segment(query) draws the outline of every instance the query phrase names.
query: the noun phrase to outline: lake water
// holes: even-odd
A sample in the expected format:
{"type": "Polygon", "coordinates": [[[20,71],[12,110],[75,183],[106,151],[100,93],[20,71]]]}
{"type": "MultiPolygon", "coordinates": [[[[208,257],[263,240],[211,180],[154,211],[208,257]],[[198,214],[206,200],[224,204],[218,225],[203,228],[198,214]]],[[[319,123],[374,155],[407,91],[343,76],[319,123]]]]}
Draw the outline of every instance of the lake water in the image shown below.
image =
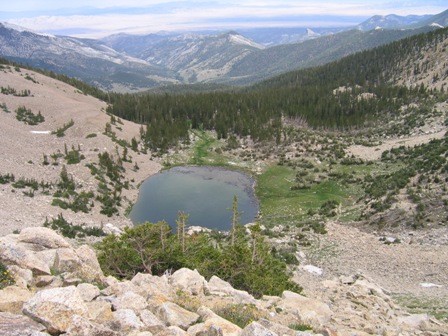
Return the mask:
{"type": "Polygon", "coordinates": [[[134,224],[139,224],[148,221],[152,223],[162,220],[167,221],[170,226],[175,228],[178,211],[185,211],[189,216],[187,225],[192,226],[200,226],[220,230],[230,230],[232,221],[232,210],[234,194],[238,199],[238,211],[242,213],[239,221],[243,225],[254,221],[258,213],[258,203],[254,194],[254,180],[247,174],[218,167],[190,166],[182,166],[169,169],[152,176],[141,185],[138,199],[131,212],[130,217],[134,224]]]}

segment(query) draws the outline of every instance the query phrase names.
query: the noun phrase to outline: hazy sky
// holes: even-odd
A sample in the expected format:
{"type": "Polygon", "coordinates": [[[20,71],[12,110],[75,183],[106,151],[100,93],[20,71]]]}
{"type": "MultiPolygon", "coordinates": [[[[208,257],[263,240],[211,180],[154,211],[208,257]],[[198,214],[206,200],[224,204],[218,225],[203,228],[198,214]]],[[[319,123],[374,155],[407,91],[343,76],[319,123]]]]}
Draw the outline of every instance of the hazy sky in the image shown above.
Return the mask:
{"type": "Polygon", "coordinates": [[[355,25],[374,15],[385,15],[389,14],[408,15],[436,14],[448,9],[447,1],[433,0],[400,0],[396,1],[378,0],[350,0],[346,1],[316,0],[312,1],[268,0],[255,1],[251,0],[225,1],[215,0],[178,1],[160,0],[70,0],[66,1],[54,0],[0,0],[0,21],[4,21],[38,31],[56,34],[91,37],[99,37],[119,32],[138,33],[148,33],[166,30],[233,29],[245,27],[274,26],[319,27],[346,26],[355,25]]]}

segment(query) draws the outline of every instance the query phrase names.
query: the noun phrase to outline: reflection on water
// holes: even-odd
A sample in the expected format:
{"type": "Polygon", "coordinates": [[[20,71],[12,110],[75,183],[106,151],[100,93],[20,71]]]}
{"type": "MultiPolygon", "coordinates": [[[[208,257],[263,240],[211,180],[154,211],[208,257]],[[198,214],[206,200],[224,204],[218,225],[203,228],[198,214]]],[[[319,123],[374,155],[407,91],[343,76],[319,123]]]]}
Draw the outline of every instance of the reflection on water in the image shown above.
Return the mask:
{"type": "Polygon", "coordinates": [[[187,166],[185,167],[175,167],[152,176],[145,181],[140,188],[139,197],[131,212],[130,217],[134,224],[138,224],[147,221],[154,223],[161,220],[165,220],[174,228],[176,224],[177,215],[178,211],[183,211],[190,215],[187,225],[207,227],[211,229],[229,230],[231,225],[233,198],[237,194],[239,212],[242,212],[240,219],[241,224],[253,222],[258,212],[258,204],[254,194],[253,185],[254,181],[249,175],[239,172],[216,167],[205,167],[187,166]]]}

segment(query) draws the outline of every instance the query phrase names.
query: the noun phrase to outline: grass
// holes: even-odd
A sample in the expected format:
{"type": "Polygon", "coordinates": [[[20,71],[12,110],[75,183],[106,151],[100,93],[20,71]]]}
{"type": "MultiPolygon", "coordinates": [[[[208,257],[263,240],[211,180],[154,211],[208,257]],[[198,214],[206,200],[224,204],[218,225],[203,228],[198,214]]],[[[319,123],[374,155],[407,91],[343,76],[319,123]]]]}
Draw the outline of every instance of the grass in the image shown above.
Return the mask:
{"type": "Polygon", "coordinates": [[[258,178],[257,185],[257,196],[260,202],[262,217],[261,222],[266,225],[271,226],[275,224],[294,225],[309,218],[308,212],[311,210],[316,212],[326,201],[333,200],[345,205],[349,196],[347,188],[335,181],[326,181],[319,184],[313,184],[309,189],[297,190],[290,190],[294,186],[295,172],[292,168],[284,166],[271,166],[258,178]]]}
{"type": "Polygon", "coordinates": [[[433,316],[439,320],[448,323],[448,298],[444,297],[421,297],[409,294],[393,295],[393,299],[400,305],[406,309],[409,313],[416,314],[420,314],[425,313],[433,316]]]}

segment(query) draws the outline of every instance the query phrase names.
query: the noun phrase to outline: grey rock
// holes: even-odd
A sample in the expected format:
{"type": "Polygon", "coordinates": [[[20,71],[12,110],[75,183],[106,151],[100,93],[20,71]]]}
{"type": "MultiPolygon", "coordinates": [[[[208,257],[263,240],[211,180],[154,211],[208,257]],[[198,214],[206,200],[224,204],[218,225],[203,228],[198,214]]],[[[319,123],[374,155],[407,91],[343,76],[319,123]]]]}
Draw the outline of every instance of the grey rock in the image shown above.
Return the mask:
{"type": "Polygon", "coordinates": [[[176,326],[171,326],[164,329],[158,333],[153,336],[190,336],[187,332],[176,326]]]}
{"type": "Polygon", "coordinates": [[[103,301],[96,300],[91,302],[86,302],[86,304],[88,311],[88,315],[90,319],[99,322],[108,321],[112,321],[114,318],[112,312],[112,304],[105,301],[103,301]]]}
{"type": "Polygon", "coordinates": [[[112,301],[113,308],[116,310],[123,309],[130,309],[137,313],[138,312],[145,309],[148,305],[145,299],[140,295],[133,292],[127,292],[119,295],[114,299],[112,301]]]}
{"type": "Polygon", "coordinates": [[[45,333],[46,328],[41,324],[32,320],[28,317],[22,315],[18,315],[6,312],[0,312],[0,334],[3,336],[22,336],[26,335],[33,336],[48,336],[49,334],[45,333]]]}
{"type": "Polygon", "coordinates": [[[233,297],[235,303],[240,304],[255,304],[256,302],[255,298],[251,295],[245,291],[239,290],[234,289],[229,283],[223,280],[216,276],[212,276],[206,286],[207,293],[214,295],[222,296],[227,295],[233,297]]]}
{"type": "Polygon", "coordinates": [[[272,331],[271,331],[259,323],[257,322],[252,322],[252,323],[245,327],[241,333],[240,336],[278,336],[277,334],[272,331]]]}
{"type": "Polygon", "coordinates": [[[82,298],[84,302],[90,302],[100,295],[100,291],[98,287],[88,283],[82,283],[77,286],[77,287],[82,298]]]}
{"type": "Polygon", "coordinates": [[[54,231],[48,228],[42,227],[31,227],[22,229],[18,237],[18,241],[32,244],[41,246],[48,249],[69,248],[70,244],[63,238],[54,231]]]}
{"type": "Polygon", "coordinates": [[[160,277],[148,274],[138,273],[130,282],[137,287],[137,291],[134,291],[145,297],[159,297],[166,300],[173,297],[174,292],[172,288],[169,283],[168,277],[164,275],[160,277]]]}
{"type": "Polygon", "coordinates": [[[169,282],[175,290],[180,290],[184,291],[189,294],[196,295],[204,295],[204,288],[206,284],[205,278],[196,270],[193,271],[187,268],[181,268],[172,274],[169,278],[169,282]]]}
{"type": "Polygon", "coordinates": [[[286,336],[295,336],[297,335],[297,331],[295,331],[283,325],[264,319],[261,319],[257,321],[257,322],[262,325],[262,326],[279,335],[286,336]]]}
{"type": "Polygon", "coordinates": [[[165,326],[163,322],[158,319],[152,312],[146,309],[144,309],[144,310],[140,312],[140,318],[146,328],[153,328],[149,330],[153,330],[159,327],[163,327],[165,326]]]}
{"type": "Polygon", "coordinates": [[[90,282],[95,282],[102,283],[104,280],[104,275],[97,259],[95,251],[91,247],[87,245],[83,245],[76,249],[76,253],[79,259],[82,266],[81,268],[77,270],[77,275],[84,280],[90,282]]]}
{"type": "MultiPolygon", "coordinates": [[[[50,275],[41,275],[43,276],[38,276],[36,277],[34,282],[35,286],[40,288],[49,286],[55,282],[55,281],[60,278],[50,275]]],[[[62,284],[62,281],[59,283],[62,284]]]]}
{"type": "Polygon", "coordinates": [[[74,250],[70,248],[61,248],[56,251],[56,255],[54,265],[55,270],[61,273],[68,272],[74,272],[81,267],[80,259],[79,258],[74,250]]]}
{"type": "Polygon", "coordinates": [[[93,336],[91,335],[100,336],[118,336],[121,334],[106,327],[90,321],[89,320],[78,315],[74,315],[70,326],[67,331],[64,335],[67,336],[93,336]]]}
{"type": "Polygon", "coordinates": [[[79,293],[76,287],[70,286],[70,287],[47,289],[41,291],[37,293],[26,302],[23,307],[23,312],[34,320],[39,322],[46,326],[50,333],[61,333],[67,331],[71,324],[73,315],[79,315],[85,317],[88,315],[88,310],[79,293]]]}
{"type": "Polygon", "coordinates": [[[9,235],[4,237],[0,237],[0,259],[8,265],[16,265],[24,269],[28,269],[32,271],[36,275],[50,275],[50,269],[48,265],[44,262],[36,257],[33,252],[18,244],[16,237],[16,235],[9,235]]]}
{"type": "Polygon", "coordinates": [[[5,312],[9,312],[15,314],[21,314],[23,305],[33,294],[33,293],[26,289],[15,286],[9,286],[0,291],[0,311],[5,312]]]}
{"type": "Polygon", "coordinates": [[[212,310],[206,307],[201,307],[197,310],[199,314],[204,321],[202,328],[202,330],[221,330],[224,336],[239,336],[242,329],[238,326],[223,318],[214,313],[212,310]]]}
{"type": "Polygon", "coordinates": [[[166,302],[154,308],[153,313],[164,323],[168,326],[176,326],[184,330],[187,330],[189,326],[197,322],[200,316],[181,307],[174,303],[170,302],[166,302]]]}
{"type": "Polygon", "coordinates": [[[283,308],[288,309],[291,313],[296,314],[300,321],[311,324],[311,325],[316,327],[320,327],[324,325],[330,321],[332,314],[333,314],[328,305],[318,300],[312,299],[290,291],[285,291],[282,295],[282,299],[279,303],[279,306],[283,308]]]}
{"type": "Polygon", "coordinates": [[[114,312],[113,313],[114,320],[119,324],[121,331],[137,330],[141,330],[144,326],[144,325],[137,315],[136,315],[134,311],[130,309],[121,309],[114,312]]]}

